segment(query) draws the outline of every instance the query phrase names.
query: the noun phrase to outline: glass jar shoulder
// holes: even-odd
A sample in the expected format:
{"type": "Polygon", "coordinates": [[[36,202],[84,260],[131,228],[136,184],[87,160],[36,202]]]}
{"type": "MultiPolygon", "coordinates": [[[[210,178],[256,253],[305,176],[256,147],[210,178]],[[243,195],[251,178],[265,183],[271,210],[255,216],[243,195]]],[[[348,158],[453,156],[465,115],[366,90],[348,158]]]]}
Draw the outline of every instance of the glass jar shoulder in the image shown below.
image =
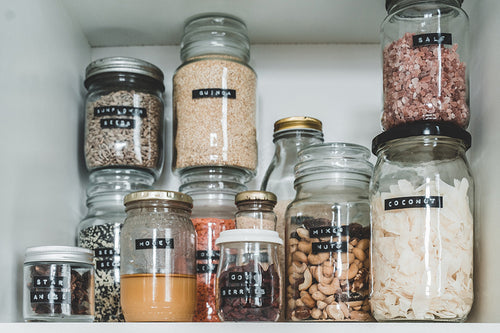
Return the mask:
{"type": "Polygon", "coordinates": [[[185,72],[200,71],[209,70],[212,74],[217,73],[217,70],[222,71],[226,70],[243,71],[256,79],[257,75],[254,69],[247,63],[235,57],[220,55],[205,55],[203,56],[193,57],[182,63],[175,71],[173,77],[175,82],[178,74],[182,74],[185,72]]]}
{"type": "Polygon", "coordinates": [[[86,217],[79,223],[78,228],[78,233],[91,227],[104,226],[120,224],[123,224],[124,220],[125,220],[126,216],[125,212],[120,213],[116,212],[117,213],[111,213],[104,215],[95,215],[86,217]]]}

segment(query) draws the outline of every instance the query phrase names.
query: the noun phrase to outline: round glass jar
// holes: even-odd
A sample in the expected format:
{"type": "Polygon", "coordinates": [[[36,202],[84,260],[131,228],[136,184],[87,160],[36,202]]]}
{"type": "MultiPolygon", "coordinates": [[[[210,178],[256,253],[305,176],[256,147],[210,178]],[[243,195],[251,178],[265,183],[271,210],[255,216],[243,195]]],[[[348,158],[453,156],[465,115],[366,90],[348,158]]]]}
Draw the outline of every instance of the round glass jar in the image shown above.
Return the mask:
{"type": "Polygon", "coordinates": [[[214,244],[222,231],[234,229],[235,225],[234,217],[236,210],[234,203],[235,196],[238,192],[246,189],[244,183],[244,174],[241,170],[223,167],[191,168],[182,173],[180,191],[192,197],[193,201],[193,207],[191,218],[197,235],[196,242],[197,294],[195,315],[192,321],[199,322],[220,322],[216,309],[216,276],[220,255],[219,246],[214,244]]]}
{"type": "Polygon", "coordinates": [[[97,60],[88,65],[86,72],[85,86],[88,91],[85,102],[85,135],[84,146],[86,166],[89,171],[105,168],[134,169],[146,170],[157,178],[161,172],[163,164],[163,154],[164,140],[163,125],[164,105],[162,95],[165,89],[163,82],[163,73],[159,68],[145,61],[133,58],[123,57],[111,57],[97,60]]]}
{"type": "Polygon", "coordinates": [[[369,183],[373,168],[369,161],[370,151],[363,146],[347,143],[326,143],[307,147],[300,151],[295,169],[295,181],[296,197],[286,211],[287,276],[286,280],[287,296],[287,319],[293,321],[308,320],[327,321],[368,321],[373,320],[370,314],[369,294],[370,290],[370,257],[369,253],[370,237],[370,220],[368,194],[369,183]]]}
{"type": "Polygon", "coordinates": [[[456,125],[446,123],[424,122],[399,126],[381,134],[373,139],[373,151],[378,157],[373,176],[370,191],[372,226],[372,266],[373,288],[371,304],[375,320],[464,321],[473,304],[473,240],[474,192],[472,175],[465,154],[471,143],[470,134],[456,125]]]}
{"type": "Polygon", "coordinates": [[[277,199],[273,193],[265,191],[245,191],[237,194],[235,198],[235,203],[238,208],[238,210],[235,216],[237,229],[258,229],[276,231],[276,215],[273,210],[274,206],[276,205],[277,199]]]}
{"type": "Polygon", "coordinates": [[[23,314],[25,322],[54,322],[59,321],[92,322],[94,318],[94,272],[92,251],[82,248],[66,246],[41,246],[26,249],[24,263],[23,314]]]}
{"type": "Polygon", "coordinates": [[[176,70],[173,80],[174,148],[173,171],[202,166],[229,166],[246,171],[248,181],[255,173],[257,161],[256,120],[256,74],[248,64],[250,56],[250,46],[246,26],[240,19],[223,14],[207,14],[190,19],[185,25],[181,48],[182,65],[176,70]]]}
{"type": "Polygon", "coordinates": [[[237,229],[222,232],[216,242],[221,248],[221,254],[220,263],[217,274],[217,305],[218,313],[222,321],[276,321],[280,318],[281,306],[281,274],[279,267],[277,253],[278,247],[284,243],[275,231],[255,229],[246,230],[237,229]]]}
{"type": "Polygon", "coordinates": [[[128,194],[124,200],[127,217],[122,228],[121,239],[121,303],[125,321],[192,321],[195,309],[196,301],[195,231],[190,219],[192,204],[192,198],[182,193],[170,191],[141,191],[128,194]]]}
{"type": "Polygon", "coordinates": [[[447,121],[464,128],[468,126],[470,118],[469,105],[469,72],[468,68],[469,52],[469,22],[467,14],[461,8],[462,0],[386,0],[386,7],[388,14],[381,26],[381,41],[383,56],[383,87],[384,107],[382,117],[382,128],[386,130],[400,124],[418,121],[447,121]]]}

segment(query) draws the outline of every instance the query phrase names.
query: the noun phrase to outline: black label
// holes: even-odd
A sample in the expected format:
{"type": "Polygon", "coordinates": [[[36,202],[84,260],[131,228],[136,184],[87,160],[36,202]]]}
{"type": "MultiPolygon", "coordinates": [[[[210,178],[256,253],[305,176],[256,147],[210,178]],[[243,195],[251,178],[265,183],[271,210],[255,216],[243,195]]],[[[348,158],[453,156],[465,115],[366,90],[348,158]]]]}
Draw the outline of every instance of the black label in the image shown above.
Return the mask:
{"type": "Polygon", "coordinates": [[[38,288],[60,287],[64,287],[64,277],[52,277],[52,278],[48,276],[34,276],[33,279],[33,287],[38,288]]]}
{"type": "Polygon", "coordinates": [[[147,117],[147,112],[146,108],[133,107],[129,106],[102,106],[94,108],[94,117],[113,116],[125,116],[145,118],[147,117]]]}
{"type": "Polygon", "coordinates": [[[132,119],[126,119],[113,118],[109,119],[101,119],[100,121],[100,125],[102,129],[131,129],[135,128],[135,121],[132,119]]]}
{"type": "Polygon", "coordinates": [[[236,283],[246,285],[250,285],[261,284],[262,282],[262,275],[258,273],[252,272],[235,272],[229,274],[229,280],[228,278],[229,283],[236,283]]]}
{"type": "Polygon", "coordinates": [[[60,292],[45,292],[31,291],[30,294],[30,302],[33,303],[47,303],[58,304],[69,303],[69,301],[70,297],[68,297],[68,293],[60,292]]]}
{"type": "Polygon", "coordinates": [[[427,33],[429,34],[424,34],[414,35],[413,38],[413,47],[417,47],[429,45],[440,45],[444,44],[448,45],[452,45],[452,34],[450,33],[427,33]]]}
{"type": "Polygon", "coordinates": [[[203,260],[216,260],[220,259],[220,251],[196,251],[196,259],[203,260]]]}
{"type": "Polygon", "coordinates": [[[94,254],[95,258],[104,258],[113,257],[115,254],[115,250],[112,248],[98,248],[94,250],[94,254]]]}
{"type": "Polygon", "coordinates": [[[266,290],[258,286],[256,287],[247,287],[241,286],[243,287],[223,287],[220,289],[220,293],[221,297],[225,298],[234,297],[262,297],[260,296],[266,295],[266,290]]]}
{"type": "Polygon", "coordinates": [[[443,196],[431,196],[427,197],[423,196],[412,196],[410,197],[402,197],[387,199],[386,198],[384,202],[385,210],[391,210],[413,208],[443,208],[443,196]]]}
{"type": "Polygon", "coordinates": [[[197,89],[192,91],[192,99],[211,98],[223,98],[223,97],[231,99],[236,99],[236,90],[230,89],[211,88],[208,88],[204,89],[197,89]]]}
{"type": "Polygon", "coordinates": [[[312,253],[315,254],[321,253],[342,252],[347,252],[348,250],[348,242],[314,242],[316,243],[312,243],[312,253]]]}
{"type": "Polygon", "coordinates": [[[174,239],[172,238],[167,239],[165,238],[157,238],[155,239],[137,239],[135,240],[136,250],[151,249],[155,248],[160,249],[164,249],[168,248],[170,249],[174,249],[174,239]]]}
{"type": "Polygon", "coordinates": [[[121,267],[120,266],[120,263],[119,256],[115,256],[114,259],[105,259],[96,261],[96,269],[103,270],[108,270],[121,267]]]}
{"type": "Polygon", "coordinates": [[[309,233],[311,238],[326,237],[333,236],[331,237],[343,236],[347,236],[348,234],[348,227],[342,226],[339,227],[335,226],[326,226],[328,227],[324,227],[310,228],[309,233]]]}
{"type": "Polygon", "coordinates": [[[217,270],[218,266],[218,264],[213,264],[209,263],[211,264],[197,264],[197,273],[201,274],[210,273],[215,274],[217,270]]]}

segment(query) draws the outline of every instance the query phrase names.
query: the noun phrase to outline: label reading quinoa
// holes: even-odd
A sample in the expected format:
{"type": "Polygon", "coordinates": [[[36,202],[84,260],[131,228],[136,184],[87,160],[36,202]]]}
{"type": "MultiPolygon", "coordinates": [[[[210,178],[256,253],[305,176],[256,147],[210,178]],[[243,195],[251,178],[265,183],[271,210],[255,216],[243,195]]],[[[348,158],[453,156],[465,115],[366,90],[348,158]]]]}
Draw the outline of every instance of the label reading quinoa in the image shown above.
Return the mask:
{"type": "Polygon", "coordinates": [[[157,238],[153,239],[137,239],[135,240],[136,250],[153,249],[174,249],[174,239],[172,238],[157,238]]]}
{"type": "Polygon", "coordinates": [[[41,276],[34,276],[33,279],[33,286],[38,288],[51,287],[53,286],[58,287],[64,287],[64,277],[59,277],[41,276]]]}
{"type": "Polygon", "coordinates": [[[45,292],[31,291],[30,294],[30,302],[33,303],[46,303],[59,304],[68,303],[70,298],[71,297],[67,294],[69,293],[61,292],[55,292],[51,291],[45,292]]]}
{"type": "Polygon", "coordinates": [[[348,234],[348,228],[341,226],[340,227],[334,226],[329,226],[325,227],[321,227],[311,228],[309,229],[310,235],[311,238],[324,237],[333,236],[331,237],[342,236],[347,236],[348,234]]]}
{"type": "Polygon", "coordinates": [[[102,129],[134,129],[135,127],[135,120],[133,119],[127,119],[112,118],[108,119],[101,119],[100,121],[100,125],[102,129]]]}
{"type": "Polygon", "coordinates": [[[314,242],[316,243],[312,243],[312,253],[314,254],[323,253],[328,252],[326,253],[339,252],[348,252],[348,242],[314,242]]]}
{"type": "Polygon", "coordinates": [[[429,34],[424,34],[414,35],[413,38],[413,47],[417,47],[429,45],[441,45],[445,44],[448,45],[452,45],[452,34],[450,33],[427,33],[429,34]]]}
{"type": "Polygon", "coordinates": [[[427,197],[423,196],[412,196],[408,197],[400,197],[388,199],[384,200],[384,211],[400,209],[417,208],[443,208],[443,196],[431,196],[427,197]]]}
{"type": "Polygon", "coordinates": [[[135,107],[125,106],[102,106],[98,107],[94,107],[94,117],[113,116],[125,116],[147,118],[147,112],[146,108],[135,107]]]}
{"type": "Polygon", "coordinates": [[[223,98],[236,99],[236,90],[232,89],[210,88],[207,88],[203,89],[197,89],[192,91],[192,99],[211,98],[223,98]]]}
{"type": "Polygon", "coordinates": [[[196,259],[203,260],[210,260],[208,259],[216,260],[220,259],[220,251],[203,251],[199,250],[201,251],[196,251],[196,259]]]}
{"type": "Polygon", "coordinates": [[[218,266],[219,265],[214,263],[210,263],[208,264],[197,264],[197,273],[201,274],[212,273],[210,274],[215,274],[217,270],[218,266]]]}

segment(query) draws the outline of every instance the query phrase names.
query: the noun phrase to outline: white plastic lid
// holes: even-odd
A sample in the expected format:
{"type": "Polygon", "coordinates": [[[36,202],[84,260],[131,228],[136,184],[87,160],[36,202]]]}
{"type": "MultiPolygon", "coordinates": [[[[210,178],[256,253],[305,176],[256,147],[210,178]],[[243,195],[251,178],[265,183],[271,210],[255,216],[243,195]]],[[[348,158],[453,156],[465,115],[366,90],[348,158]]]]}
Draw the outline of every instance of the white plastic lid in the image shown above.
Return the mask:
{"type": "Polygon", "coordinates": [[[283,240],[279,236],[279,235],[276,231],[256,229],[234,229],[221,232],[219,237],[214,244],[218,245],[223,243],[240,242],[261,242],[272,243],[276,244],[283,245],[283,240]]]}
{"type": "Polygon", "coordinates": [[[65,246],[41,246],[37,247],[26,248],[24,263],[39,262],[39,261],[50,262],[67,262],[91,264],[93,263],[93,252],[89,249],[79,247],[65,246]]]}

